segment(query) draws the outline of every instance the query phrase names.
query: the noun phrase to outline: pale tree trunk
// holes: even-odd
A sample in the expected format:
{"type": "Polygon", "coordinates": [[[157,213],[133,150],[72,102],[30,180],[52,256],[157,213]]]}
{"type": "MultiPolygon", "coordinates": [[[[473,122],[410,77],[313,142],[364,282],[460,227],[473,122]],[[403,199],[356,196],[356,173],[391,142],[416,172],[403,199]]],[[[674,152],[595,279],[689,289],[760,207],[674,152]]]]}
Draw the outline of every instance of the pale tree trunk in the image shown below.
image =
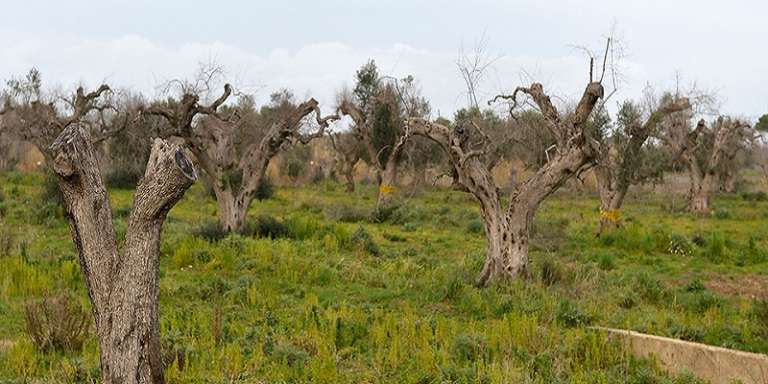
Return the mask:
{"type": "Polygon", "coordinates": [[[396,185],[397,181],[397,161],[394,154],[392,154],[386,163],[384,168],[380,174],[380,180],[377,201],[377,208],[386,207],[391,205],[395,200],[397,189],[396,185]]]}
{"type": "MultiPolygon", "coordinates": [[[[688,152],[683,154],[688,166],[690,182],[690,188],[688,197],[689,211],[696,214],[706,214],[710,212],[709,202],[713,184],[712,181],[716,176],[710,172],[705,171],[699,164],[696,158],[692,152],[688,152]]],[[[702,125],[701,121],[699,124],[702,125]]]]}
{"type": "Polygon", "coordinates": [[[58,177],[72,234],[91,301],[99,340],[102,383],[113,384],[165,383],[160,348],[158,311],[160,238],[163,223],[169,210],[177,203],[196,178],[196,173],[182,149],[159,139],[155,140],[144,177],[137,188],[127,230],[123,254],[119,255],[108,196],[100,175],[92,145],[86,136],[75,124],[64,130],[50,148],[53,168],[58,177]]]}
{"type": "Polygon", "coordinates": [[[710,211],[711,180],[711,178],[707,175],[702,175],[697,172],[691,172],[691,185],[689,193],[689,209],[692,213],[701,214],[708,214],[710,211]]]}
{"type": "Polygon", "coordinates": [[[236,203],[237,199],[230,188],[220,189],[214,188],[218,207],[218,215],[220,224],[226,232],[230,232],[241,231],[244,225],[247,209],[239,209],[236,203]]]}
{"type": "Polygon", "coordinates": [[[512,279],[528,275],[529,256],[528,256],[530,224],[539,203],[531,204],[519,190],[514,194],[507,212],[503,212],[498,195],[498,190],[493,182],[493,178],[489,170],[479,161],[475,159],[467,161],[463,171],[459,173],[461,181],[478,200],[481,206],[481,213],[484,220],[487,239],[487,249],[486,260],[477,281],[477,286],[486,287],[492,282],[501,278],[512,279]]]}
{"type": "Polygon", "coordinates": [[[611,170],[606,167],[600,165],[595,168],[595,173],[598,184],[598,188],[600,197],[600,223],[597,237],[605,233],[609,233],[617,229],[622,227],[623,223],[621,216],[621,208],[628,189],[629,183],[621,184],[611,175],[611,170]]]}
{"type": "Polygon", "coordinates": [[[355,191],[354,170],[358,160],[356,157],[354,159],[350,159],[340,154],[338,159],[337,157],[337,169],[339,174],[344,180],[345,188],[347,192],[351,193],[355,191]]]}

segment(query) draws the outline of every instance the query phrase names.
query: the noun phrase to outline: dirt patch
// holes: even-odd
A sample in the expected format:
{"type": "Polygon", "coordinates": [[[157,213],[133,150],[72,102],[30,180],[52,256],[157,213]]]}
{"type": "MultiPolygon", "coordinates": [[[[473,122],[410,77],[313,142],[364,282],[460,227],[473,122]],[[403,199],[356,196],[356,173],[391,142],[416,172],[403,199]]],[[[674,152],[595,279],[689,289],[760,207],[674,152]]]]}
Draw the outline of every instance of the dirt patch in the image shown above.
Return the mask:
{"type": "Polygon", "coordinates": [[[734,276],[723,276],[713,275],[706,278],[705,286],[709,289],[715,292],[727,295],[746,297],[754,299],[768,299],[768,277],[751,275],[732,277],[734,276]]]}

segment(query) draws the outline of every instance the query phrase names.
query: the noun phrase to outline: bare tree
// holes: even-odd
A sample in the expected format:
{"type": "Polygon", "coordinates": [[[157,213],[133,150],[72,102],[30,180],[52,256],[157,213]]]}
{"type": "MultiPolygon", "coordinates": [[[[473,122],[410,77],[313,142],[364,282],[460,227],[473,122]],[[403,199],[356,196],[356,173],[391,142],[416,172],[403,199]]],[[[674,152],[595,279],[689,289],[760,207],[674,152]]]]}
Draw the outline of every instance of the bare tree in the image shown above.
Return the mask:
{"type": "Polygon", "coordinates": [[[100,99],[109,89],[106,85],[89,94],[79,87],[74,96],[63,103],[69,107],[61,107],[54,101],[42,101],[39,74],[33,70],[23,83],[12,84],[11,89],[19,92],[6,99],[3,113],[12,123],[3,127],[16,129],[23,138],[36,144],[57,176],[72,234],[91,302],[99,341],[102,379],[106,383],[164,383],[160,349],[158,311],[158,293],[160,234],[165,216],[195,179],[195,172],[181,149],[156,139],[144,178],[137,189],[122,254],[119,253],[107,192],[102,181],[93,144],[101,140],[104,127],[109,126],[100,114],[106,108],[100,99]]]}
{"type": "Polygon", "coordinates": [[[351,117],[354,122],[353,130],[363,144],[366,151],[366,161],[376,170],[379,188],[377,207],[389,206],[394,200],[397,182],[398,169],[409,135],[403,120],[408,117],[425,116],[429,111],[428,103],[419,95],[413,78],[409,76],[403,79],[381,78],[374,62],[370,61],[357,72],[358,82],[353,96],[342,95],[337,111],[351,117]]]}
{"type": "Polygon", "coordinates": [[[103,383],[164,383],[160,345],[158,312],[160,239],[163,223],[168,212],[180,199],[196,178],[194,169],[181,148],[159,139],[155,140],[145,174],[136,191],[122,254],[118,250],[109,201],[98,167],[92,143],[86,131],[78,124],[69,124],[47,150],[53,161],[52,168],[57,175],[74,242],[78,252],[81,266],[92,304],[100,348],[101,375],[103,383]]]}
{"type": "Polygon", "coordinates": [[[648,104],[645,112],[638,105],[628,101],[623,103],[618,113],[618,122],[613,130],[606,124],[607,118],[595,113],[593,123],[596,132],[595,136],[601,143],[595,170],[600,196],[600,232],[621,226],[620,210],[630,185],[641,183],[658,176],[661,170],[660,163],[649,160],[646,143],[650,135],[657,130],[659,123],[672,113],[683,111],[691,107],[688,99],[682,98],[677,100],[668,99],[660,104],[648,104]]]}
{"type": "Polygon", "coordinates": [[[545,117],[546,127],[556,139],[557,145],[549,161],[530,178],[517,186],[511,194],[507,208],[503,210],[499,189],[494,182],[490,171],[483,159],[487,152],[483,145],[473,146],[477,141],[468,128],[460,124],[453,128],[419,118],[407,119],[412,134],[426,136],[438,143],[450,158],[461,183],[480,202],[488,243],[486,261],[477,282],[478,286],[486,286],[499,277],[514,278],[527,273],[529,261],[528,248],[531,224],[540,203],[568,180],[594,165],[597,154],[596,143],[585,128],[588,120],[599,99],[605,94],[601,82],[591,82],[586,88],[581,99],[573,112],[561,115],[540,83],[534,83],[529,87],[518,87],[512,95],[496,97],[512,100],[512,111],[516,109],[518,96],[524,94],[530,97],[545,117]]]}
{"type": "Polygon", "coordinates": [[[91,139],[97,143],[126,129],[135,117],[134,111],[118,110],[108,95],[112,92],[108,86],[104,84],[94,91],[86,93],[83,87],[78,87],[72,95],[66,96],[55,94],[46,94],[42,88],[42,76],[34,67],[25,77],[8,81],[0,114],[3,118],[1,128],[5,131],[9,131],[22,141],[30,142],[37,147],[44,156],[47,162],[51,161],[47,149],[60,133],[72,124],[79,124],[85,129],[89,130],[91,139]]]}
{"type": "Polygon", "coordinates": [[[347,192],[354,192],[355,188],[354,171],[357,164],[361,159],[361,143],[353,133],[348,133],[330,132],[329,137],[335,153],[335,169],[338,174],[343,177],[347,192]]]}
{"type": "Polygon", "coordinates": [[[696,213],[709,213],[711,195],[722,175],[729,166],[729,161],[754,138],[754,131],[747,122],[737,119],[721,116],[708,126],[704,119],[699,120],[695,128],[691,129],[691,120],[694,114],[693,110],[689,109],[674,114],[668,123],[664,124],[664,129],[660,133],[660,137],[666,144],[672,153],[683,162],[688,170],[691,184],[689,195],[689,211],[696,213]]]}
{"type": "Polygon", "coordinates": [[[296,143],[306,144],[311,140],[322,136],[330,121],[338,119],[337,115],[321,116],[317,100],[311,99],[297,105],[289,92],[285,91],[274,94],[270,105],[256,111],[252,98],[246,96],[240,97],[237,106],[221,108],[232,93],[231,85],[225,84],[223,93],[209,105],[201,105],[197,93],[184,93],[180,101],[169,103],[156,103],[145,110],[146,114],[160,116],[167,120],[170,126],[167,135],[181,138],[197,160],[214,192],[219,206],[219,217],[221,224],[226,231],[241,231],[244,227],[246,215],[251,203],[264,180],[267,167],[271,159],[282,150],[296,143]],[[301,132],[311,121],[308,117],[314,114],[316,127],[309,133],[301,132]],[[204,115],[199,120],[195,117],[199,115],[204,115]]]}

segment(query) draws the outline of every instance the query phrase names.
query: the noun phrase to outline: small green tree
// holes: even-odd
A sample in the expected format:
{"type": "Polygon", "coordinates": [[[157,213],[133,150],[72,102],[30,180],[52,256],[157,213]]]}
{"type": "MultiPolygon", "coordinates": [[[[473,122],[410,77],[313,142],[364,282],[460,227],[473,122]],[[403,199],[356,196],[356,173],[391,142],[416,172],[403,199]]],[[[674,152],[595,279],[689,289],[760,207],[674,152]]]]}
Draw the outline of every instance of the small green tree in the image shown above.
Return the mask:
{"type": "Polygon", "coordinates": [[[758,132],[765,133],[763,132],[768,132],[768,114],[763,114],[759,119],[755,126],[755,128],[758,132]]]}

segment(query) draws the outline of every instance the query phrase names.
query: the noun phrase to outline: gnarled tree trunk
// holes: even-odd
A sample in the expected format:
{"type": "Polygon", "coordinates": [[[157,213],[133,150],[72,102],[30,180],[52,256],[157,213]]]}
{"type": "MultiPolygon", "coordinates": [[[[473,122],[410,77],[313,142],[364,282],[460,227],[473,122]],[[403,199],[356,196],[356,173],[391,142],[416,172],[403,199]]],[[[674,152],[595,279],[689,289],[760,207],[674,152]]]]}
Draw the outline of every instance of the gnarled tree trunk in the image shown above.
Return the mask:
{"type": "Polygon", "coordinates": [[[493,180],[490,169],[479,159],[484,153],[482,149],[472,149],[466,128],[461,127],[451,128],[421,119],[411,119],[407,121],[411,133],[428,137],[437,143],[447,154],[461,183],[480,203],[487,239],[487,251],[485,263],[476,284],[483,287],[500,278],[516,278],[527,274],[529,261],[528,251],[531,226],[536,212],[542,201],[563,185],[567,180],[595,164],[596,154],[584,133],[583,126],[599,98],[603,96],[603,86],[599,83],[590,83],[575,111],[562,118],[544,93],[541,84],[535,83],[529,88],[520,87],[510,98],[514,98],[519,91],[529,94],[539,106],[550,124],[549,128],[558,139],[557,154],[530,178],[517,186],[511,195],[507,211],[502,210],[497,187],[493,180]]]}
{"type": "Polygon", "coordinates": [[[689,211],[698,214],[706,214],[710,212],[710,198],[712,191],[712,183],[711,178],[707,175],[702,175],[698,170],[691,170],[689,174],[691,183],[688,197],[689,203],[689,211]]]}
{"type": "Polygon", "coordinates": [[[107,192],[102,181],[90,139],[77,125],[73,124],[63,131],[50,148],[54,171],[58,177],[72,234],[91,301],[99,340],[102,383],[113,384],[164,383],[163,365],[161,357],[158,319],[160,238],[163,223],[169,210],[177,203],[196,178],[196,173],[182,149],[159,139],[155,140],[144,177],[137,188],[127,230],[123,255],[119,255],[107,192]]]}

